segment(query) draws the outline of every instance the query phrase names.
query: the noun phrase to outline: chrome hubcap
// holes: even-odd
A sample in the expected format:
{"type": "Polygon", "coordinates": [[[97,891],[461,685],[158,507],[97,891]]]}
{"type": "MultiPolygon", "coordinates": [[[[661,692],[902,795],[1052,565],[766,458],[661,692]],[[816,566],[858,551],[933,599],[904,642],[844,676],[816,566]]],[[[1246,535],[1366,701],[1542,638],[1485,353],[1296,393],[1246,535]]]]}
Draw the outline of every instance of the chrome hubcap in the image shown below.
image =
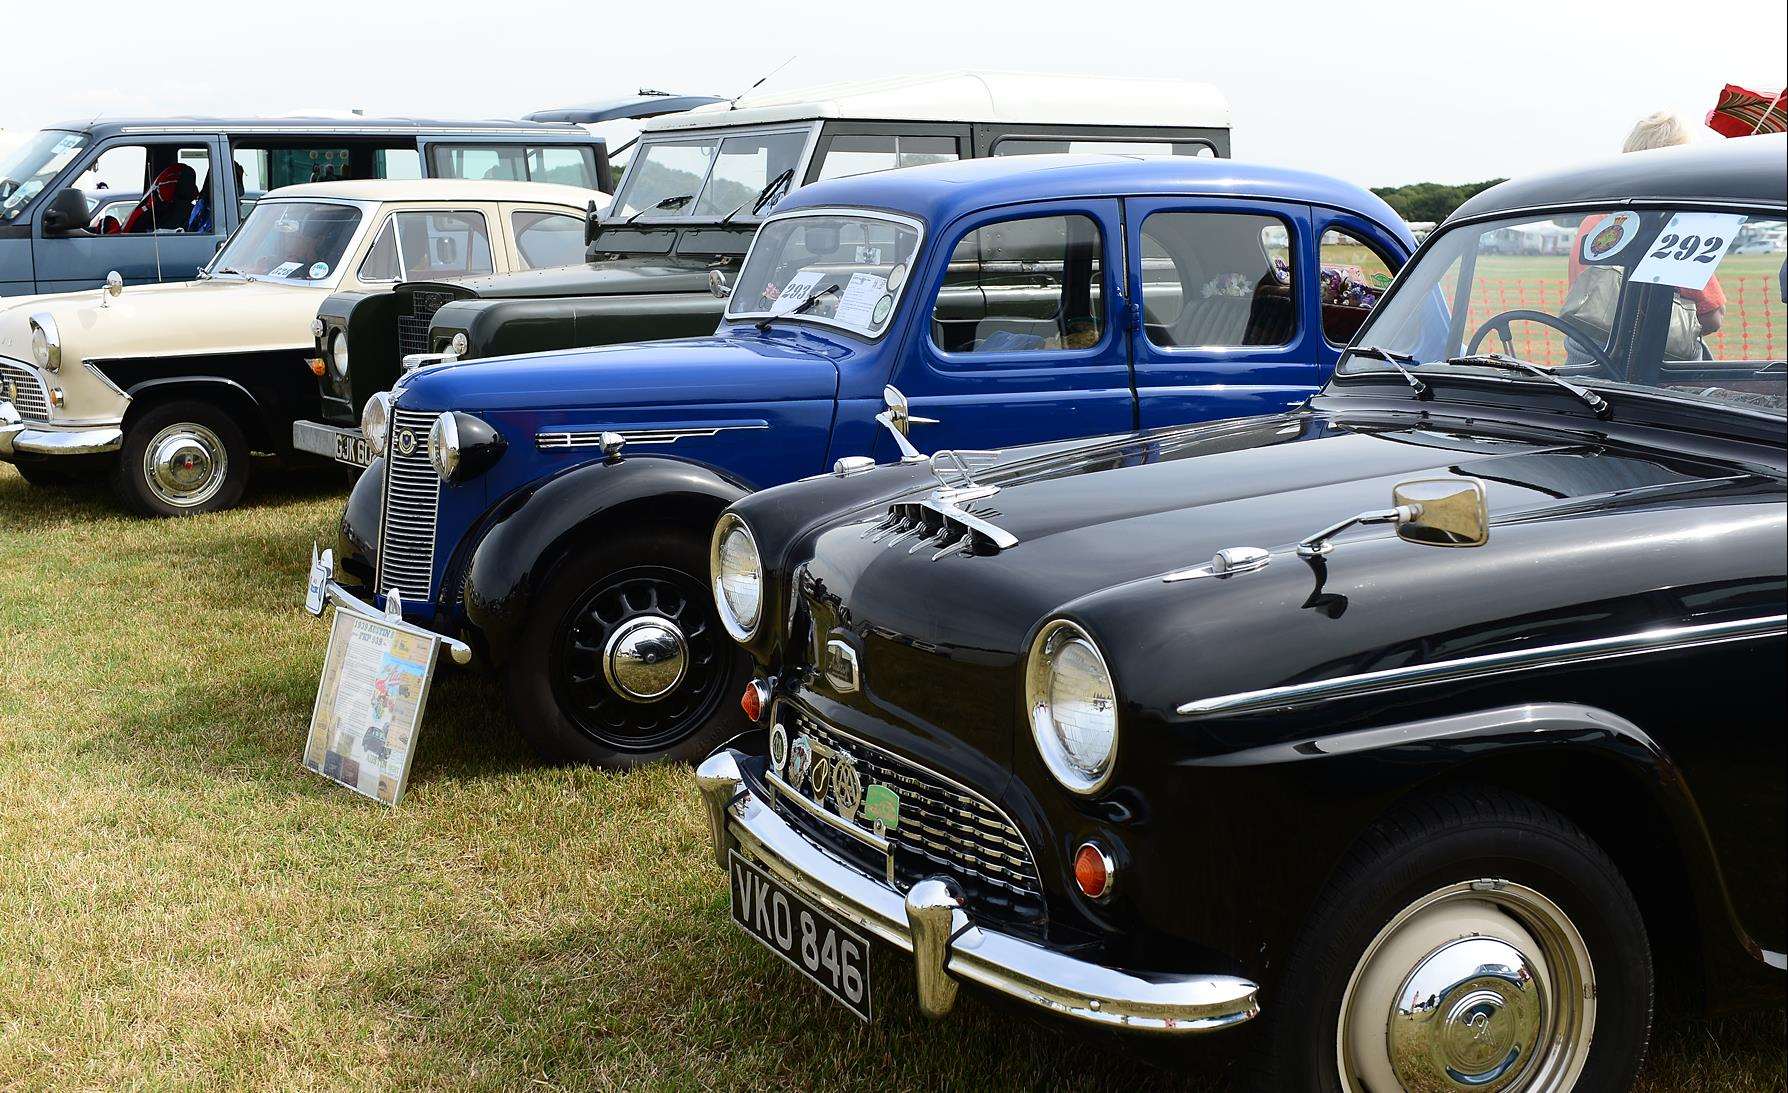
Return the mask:
{"type": "Polygon", "coordinates": [[[1433,1087],[1435,1081],[1476,1089],[1498,1088],[1497,1082],[1531,1057],[1544,1020],[1535,967],[1519,949],[1497,938],[1471,937],[1448,943],[1421,961],[1401,987],[1391,1013],[1388,1040],[1391,1064],[1400,1081],[1408,1088],[1433,1087]]]}
{"type": "Polygon", "coordinates": [[[172,506],[187,507],[201,504],[216,494],[221,487],[227,472],[227,453],[220,438],[204,426],[193,423],[180,423],[166,427],[156,434],[144,451],[144,477],[152,492],[161,500],[172,506]]]}
{"type": "Polygon", "coordinates": [[[1578,930],[1561,909],[1539,892],[1511,882],[1487,879],[1454,885],[1429,894],[1403,910],[1373,940],[1357,964],[1342,1001],[1337,1037],[1337,1061],[1344,1089],[1360,1093],[1479,1091],[1561,1091],[1571,1088],[1586,1063],[1595,1017],[1594,980],[1587,949],[1578,930]]]}
{"type": "Polygon", "coordinates": [[[651,702],[668,694],[683,680],[688,664],[687,643],[679,627],[668,618],[648,615],[634,618],[617,628],[607,642],[603,657],[604,674],[611,687],[622,697],[634,702],[651,702]]]}

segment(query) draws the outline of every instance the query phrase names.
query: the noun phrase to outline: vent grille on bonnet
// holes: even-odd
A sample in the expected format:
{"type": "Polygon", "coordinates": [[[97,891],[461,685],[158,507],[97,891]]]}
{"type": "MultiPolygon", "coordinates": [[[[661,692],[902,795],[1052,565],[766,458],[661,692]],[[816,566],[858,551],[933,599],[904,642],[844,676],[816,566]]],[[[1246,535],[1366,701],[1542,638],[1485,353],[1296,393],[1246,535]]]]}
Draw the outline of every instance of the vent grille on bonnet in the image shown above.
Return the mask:
{"type": "Polygon", "coordinates": [[[890,548],[904,545],[910,555],[930,550],[930,559],[937,560],[951,555],[966,556],[992,553],[1017,545],[1018,538],[991,521],[1001,515],[996,509],[974,514],[961,506],[965,503],[989,497],[998,492],[997,487],[975,487],[971,489],[939,489],[924,499],[894,503],[884,517],[863,532],[864,537],[890,548]]]}

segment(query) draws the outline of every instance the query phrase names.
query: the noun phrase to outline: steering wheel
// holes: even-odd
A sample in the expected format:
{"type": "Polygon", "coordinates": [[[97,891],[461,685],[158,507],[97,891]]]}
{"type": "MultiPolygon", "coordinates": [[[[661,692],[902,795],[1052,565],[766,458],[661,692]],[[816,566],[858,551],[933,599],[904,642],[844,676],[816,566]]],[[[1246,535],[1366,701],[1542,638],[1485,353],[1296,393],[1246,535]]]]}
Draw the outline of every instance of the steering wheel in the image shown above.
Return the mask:
{"type": "Polygon", "coordinates": [[[1580,349],[1587,353],[1606,378],[1614,378],[1615,369],[1611,358],[1596,344],[1602,336],[1578,321],[1535,310],[1513,309],[1496,314],[1484,322],[1471,339],[1465,350],[1468,355],[1478,352],[1488,333],[1494,331],[1499,335],[1506,350],[1513,346],[1511,323],[1518,320],[1531,321],[1563,333],[1580,349]]]}

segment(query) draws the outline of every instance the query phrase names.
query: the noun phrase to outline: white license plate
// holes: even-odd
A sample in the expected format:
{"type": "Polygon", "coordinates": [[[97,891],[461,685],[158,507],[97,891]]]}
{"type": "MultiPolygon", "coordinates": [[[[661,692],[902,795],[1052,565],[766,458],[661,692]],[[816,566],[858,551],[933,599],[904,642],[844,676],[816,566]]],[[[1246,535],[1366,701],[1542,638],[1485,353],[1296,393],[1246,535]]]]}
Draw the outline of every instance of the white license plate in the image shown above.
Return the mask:
{"type": "Polygon", "coordinates": [[[766,872],[732,851],[729,858],[733,921],[744,931],[771,949],[865,1022],[872,1020],[869,945],[863,938],[769,876],[766,872]]]}
{"type": "Polygon", "coordinates": [[[335,439],[335,457],[338,461],[364,468],[370,464],[370,453],[367,441],[363,436],[344,434],[336,434],[335,439]]]}

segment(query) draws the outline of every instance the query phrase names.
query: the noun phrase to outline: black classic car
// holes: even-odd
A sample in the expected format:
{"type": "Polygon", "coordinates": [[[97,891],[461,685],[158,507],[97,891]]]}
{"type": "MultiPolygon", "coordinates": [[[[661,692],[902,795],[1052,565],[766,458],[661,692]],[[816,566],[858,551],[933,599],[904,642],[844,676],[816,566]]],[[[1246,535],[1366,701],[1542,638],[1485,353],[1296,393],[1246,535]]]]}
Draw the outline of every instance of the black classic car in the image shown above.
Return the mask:
{"type": "Polygon", "coordinates": [[[1212,86],[1187,81],[955,72],[754,94],[646,121],[611,207],[591,211],[583,239],[534,233],[537,246],[572,246],[558,262],[532,261],[528,272],[452,279],[408,278],[385,290],[341,292],[324,301],[314,328],[318,355],[335,366],[319,380],[324,420],[296,427],[293,443],[305,450],[364,466],[370,456],[352,440],[366,402],[416,363],[499,356],[709,334],[718,326],[728,292],[759,224],[788,192],[813,182],[914,165],[990,156],[1097,151],[1227,157],[1229,153],[1228,104],[1212,86]]]}
{"type": "Polygon", "coordinates": [[[1252,1083],[1274,1090],[1625,1089],[1643,1060],[1657,991],[1668,985],[1714,1008],[1781,999],[1784,981],[1788,450],[1784,424],[1784,140],[1759,136],[1712,149],[1658,151],[1494,188],[1469,202],[1417,253],[1314,398],[1288,414],[928,461],[770,489],[733,504],[714,531],[716,604],[742,631],[756,671],[743,702],[768,730],[768,756],[723,748],[697,770],[720,866],[729,872],[735,922],[864,1017],[880,978],[913,965],[920,1008],[940,1017],[963,982],[1087,1025],[1170,1038],[1236,1026],[1252,1083]],[[874,943],[896,951],[895,970],[871,966],[874,943]],[[1734,250],[1738,234],[1777,243],[1734,250]]]}

